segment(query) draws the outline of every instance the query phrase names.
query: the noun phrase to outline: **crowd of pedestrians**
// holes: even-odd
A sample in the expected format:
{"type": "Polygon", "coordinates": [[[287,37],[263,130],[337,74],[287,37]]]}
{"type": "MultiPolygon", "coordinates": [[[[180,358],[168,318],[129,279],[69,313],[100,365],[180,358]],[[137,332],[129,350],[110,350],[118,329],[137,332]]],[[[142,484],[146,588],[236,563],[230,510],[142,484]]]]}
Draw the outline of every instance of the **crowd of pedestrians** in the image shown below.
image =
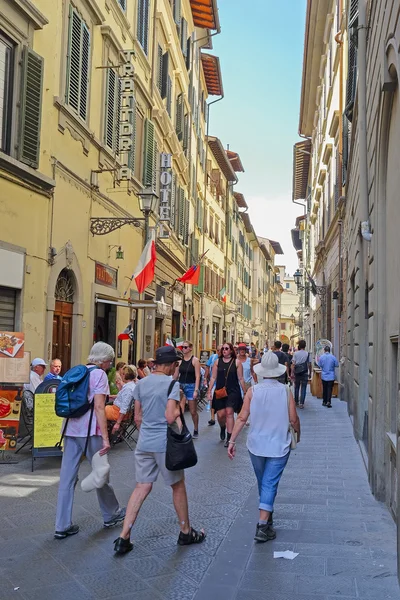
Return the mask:
{"type": "MultiPolygon", "coordinates": [[[[209,426],[219,423],[219,437],[228,451],[231,460],[236,456],[236,441],[244,426],[248,425],[247,446],[260,494],[259,515],[254,540],[264,542],[275,538],[276,532],[273,526],[274,503],[280,479],[289,458],[294,439],[300,440],[300,423],[296,408],[304,408],[307,386],[312,369],[312,360],[303,339],[295,352],[277,340],[270,349],[224,342],[211,355],[204,366],[195,355],[192,342],[187,340],[178,348],[166,346],[156,349],[156,358],[138,360],[137,366],[119,362],[110,370],[115,355],[112,347],[102,341],[93,345],[87,361],[88,377],[87,400],[92,409],[75,418],[68,418],[63,426],[63,450],[56,516],[55,538],[64,539],[79,532],[79,526],[72,523],[73,498],[83,454],[92,462],[93,471],[97,468],[94,456],[105,457],[125,422],[132,417],[139,432],[134,460],[136,484],[126,509],[121,507],[107,478],[96,489],[100,509],[105,527],[111,527],[123,522],[123,529],[113,544],[116,554],[124,554],[132,550],[131,531],[142,505],[160,474],[171,490],[180,530],[177,541],[181,545],[200,543],[205,539],[205,532],[191,526],[183,469],[171,471],[166,466],[167,428],[178,433],[184,428],[183,414],[187,406],[193,423],[193,439],[199,436],[198,404],[202,389],[206,390],[210,413],[209,426]],[[114,384],[119,393],[110,394],[110,383],[114,384]],[[106,373],[112,373],[112,383],[106,373]]],[[[318,362],[322,370],[323,405],[330,408],[333,384],[338,363],[328,345],[318,362]]],[[[32,360],[31,381],[24,387],[32,393],[43,380],[46,364],[41,358],[32,360]]],[[[60,359],[53,359],[46,379],[61,379],[62,365],[60,359]]]]}

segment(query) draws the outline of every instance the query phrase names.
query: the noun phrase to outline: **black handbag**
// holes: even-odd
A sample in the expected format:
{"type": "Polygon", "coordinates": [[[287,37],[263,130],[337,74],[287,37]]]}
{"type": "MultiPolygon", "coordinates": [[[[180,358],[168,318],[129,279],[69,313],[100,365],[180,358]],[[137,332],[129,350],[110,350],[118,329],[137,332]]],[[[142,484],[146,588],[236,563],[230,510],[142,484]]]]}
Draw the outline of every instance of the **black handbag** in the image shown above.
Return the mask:
{"type": "MultiPolygon", "coordinates": [[[[196,465],[198,460],[193,440],[189,430],[186,425],[181,407],[180,408],[180,416],[182,423],[182,430],[179,432],[175,431],[169,424],[167,430],[167,442],[165,464],[166,468],[171,471],[176,471],[192,467],[196,465]]],[[[173,385],[169,387],[172,389],[173,385]]],[[[168,394],[169,396],[170,391],[169,389],[168,394]]]]}

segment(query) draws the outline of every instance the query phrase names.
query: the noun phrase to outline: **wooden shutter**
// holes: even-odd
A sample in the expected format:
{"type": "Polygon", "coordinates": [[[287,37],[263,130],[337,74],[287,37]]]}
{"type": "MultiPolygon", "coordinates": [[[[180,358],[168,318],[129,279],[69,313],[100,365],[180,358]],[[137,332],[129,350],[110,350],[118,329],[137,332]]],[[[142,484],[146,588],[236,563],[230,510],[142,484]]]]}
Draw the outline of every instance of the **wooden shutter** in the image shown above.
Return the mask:
{"type": "Polygon", "coordinates": [[[173,0],[173,17],[176,24],[178,28],[180,28],[181,20],[181,0],[173,0]]]}
{"type": "Polygon", "coordinates": [[[188,37],[187,39],[186,50],[186,67],[188,71],[190,70],[191,66],[191,55],[192,45],[192,41],[191,37],[188,37]]]}
{"type": "Polygon", "coordinates": [[[128,165],[134,174],[135,165],[136,143],[136,103],[134,99],[131,99],[130,107],[132,111],[129,115],[129,122],[131,123],[133,132],[132,133],[132,149],[129,153],[128,158],[128,165]]]}
{"type": "Polygon", "coordinates": [[[120,6],[123,11],[126,11],[126,0],[118,0],[118,2],[120,6]]]}
{"type": "Polygon", "coordinates": [[[183,134],[183,120],[184,116],[183,112],[184,110],[183,93],[181,93],[177,96],[176,103],[176,132],[179,140],[182,140],[183,134]]]}
{"type": "Polygon", "coordinates": [[[10,288],[4,287],[0,287],[0,331],[15,331],[16,298],[16,290],[10,288]]]}
{"type": "Polygon", "coordinates": [[[163,54],[162,47],[158,44],[157,53],[158,74],[157,79],[157,87],[161,95],[162,84],[163,70],[163,54]]]}
{"type": "Polygon", "coordinates": [[[153,185],[154,157],[155,145],[154,128],[154,124],[147,118],[145,122],[144,151],[143,174],[143,185],[146,187],[153,185]]]}
{"type": "Polygon", "coordinates": [[[115,69],[108,68],[106,72],[107,82],[106,88],[105,129],[105,133],[104,140],[108,148],[115,152],[117,151],[119,136],[119,129],[120,81],[115,69]]]}
{"type": "Polygon", "coordinates": [[[184,224],[183,241],[185,245],[188,245],[189,237],[189,228],[190,208],[190,204],[189,200],[185,198],[184,201],[184,224]]]}
{"type": "Polygon", "coordinates": [[[34,168],[38,168],[39,164],[42,94],[44,62],[43,58],[25,46],[23,52],[21,95],[21,112],[20,135],[20,142],[18,150],[18,157],[20,161],[34,168]]]}
{"type": "Polygon", "coordinates": [[[171,228],[175,229],[176,209],[176,176],[173,172],[172,174],[171,191],[171,215],[170,222],[171,228]]]}
{"type": "Polygon", "coordinates": [[[148,54],[148,37],[149,15],[149,0],[138,0],[138,13],[137,36],[138,40],[142,47],[146,55],[148,54]]]}
{"type": "Polygon", "coordinates": [[[194,239],[193,252],[194,256],[194,260],[197,262],[199,258],[199,239],[195,238],[194,239]]]}
{"type": "Polygon", "coordinates": [[[160,90],[161,92],[161,96],[163,99],[167,97],[168,93],[168,80],[170,80],[169,75],[169,53],[168,51],[163,54],[162,61],[162,71],[161,86],[160,90]]]}
{"type": "Polygon", "coordinates": [[[187,33],[188,29],[187,25],[187,21],[182,16],[181,20],[180,37],[180,43],[182,52],[185,58],[187,55],[187,33]]]}
{"type": "Polygon", "coordinates": [[[172,82],[171,78],[167,73],[167,83],[166,104],[166,108],[169,115],[171,118],[172,110],[172,82]]]}
{"type": "Polygon", "coordinates": [[[76,110],[82,119],[86,121],[87,115],[89,76],[90,44],[90,33],[87,27],[75,9],[74,10],[71,5],[70,11],[69,36],[66,99],[67,103],[75,110],[76,110]]]}
{"type": "Polygon", "coordinates": [[[342,162],[342,183],[343,187],[346,183],[347,177],[347,170],[349,154],[349,144],[350,128],[351,126],[348,119],[347,115],[344,113],[342,116],[342,135],[343,139],[342,162]]]}
{"type": "Polygon", "coordinates": [[[188,150],[189,142],[189,115],[187,112],[184,117],[184,122],[183,141],[183,149],[184,151],[188,150]]]}
{"type": "Polygon", "coordinates": [[[159,172],[160,158],[158,150],[158,144],[156,140],[154,141],[153,160],[153,170],[152,187],[155,192],[159,197],[159,182],[160,184],[159,172]]]}
{"type": "Polygon", "coordinates": [[[351,0],[349,4],[348,33],[348,72],[346,88],[346,104],[345,111],[349,121],[351,122],[353,117],[353,111],[356,92],[357,78],[357,36],[358,14],[358,0],[351,0]]]}
{"type": "Polygon", "coordinates": [[[178,236],[182,238],[184,237],[184,217],[185,205],[184,190],[183,188],[179,188],[179,204],[178,209],[179,207],[178,220],[178,236]]]}

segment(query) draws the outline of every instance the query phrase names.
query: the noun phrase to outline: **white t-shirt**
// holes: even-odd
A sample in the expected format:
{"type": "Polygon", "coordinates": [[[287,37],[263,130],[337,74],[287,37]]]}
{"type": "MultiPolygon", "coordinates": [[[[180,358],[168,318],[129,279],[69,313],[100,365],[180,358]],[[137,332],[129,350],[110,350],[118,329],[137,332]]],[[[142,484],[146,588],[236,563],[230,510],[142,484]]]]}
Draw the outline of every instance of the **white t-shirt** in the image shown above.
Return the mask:
{"type": "Polygon", "coordinates": [[[30,391],[34,394],[36,390],[37,387],[41,384],[43,380],[35,371],[31,371],[30,374],[30,383],[28,384],[24,384],[24,390],[30,391]]]}

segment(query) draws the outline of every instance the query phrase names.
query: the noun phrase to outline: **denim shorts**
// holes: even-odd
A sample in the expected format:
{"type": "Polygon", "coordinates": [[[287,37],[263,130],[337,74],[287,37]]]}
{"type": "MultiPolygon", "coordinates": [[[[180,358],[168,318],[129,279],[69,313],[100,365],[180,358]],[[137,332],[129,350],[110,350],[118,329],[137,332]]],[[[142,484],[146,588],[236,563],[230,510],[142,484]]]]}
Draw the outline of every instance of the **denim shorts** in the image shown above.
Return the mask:
{"type": "Polygon", "coordinates": [[[195,389],[195,383],[187,383],[185,384],[181,383],[180,386],[187,400],[189,401],[194,399],[193,397],[195,389]]]}

